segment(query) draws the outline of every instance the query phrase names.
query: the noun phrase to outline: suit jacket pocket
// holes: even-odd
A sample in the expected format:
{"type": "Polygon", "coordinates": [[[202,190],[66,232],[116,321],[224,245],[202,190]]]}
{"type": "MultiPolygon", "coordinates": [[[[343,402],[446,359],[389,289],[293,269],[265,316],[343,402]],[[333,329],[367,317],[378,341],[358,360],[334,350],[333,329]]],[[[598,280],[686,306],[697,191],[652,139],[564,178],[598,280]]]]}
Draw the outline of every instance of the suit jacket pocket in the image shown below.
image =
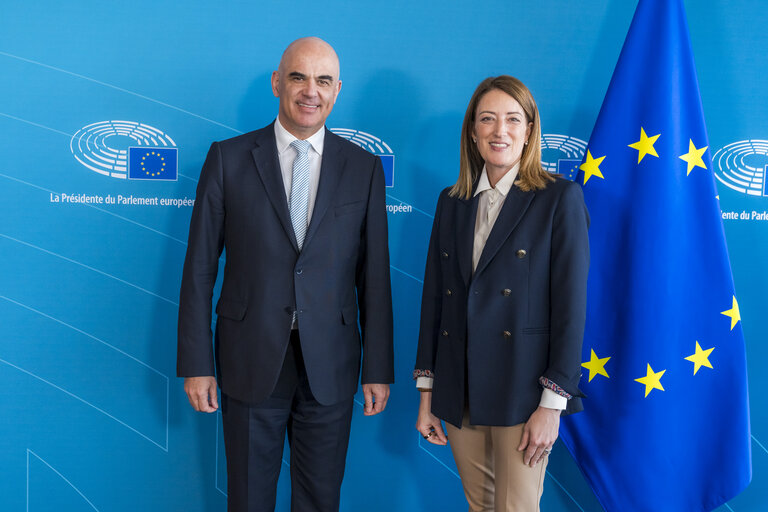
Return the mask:
{"type": "Polygon", "coordinates": [[[217,305],[216,310],[217,315],[231,320],[240,321],[244,318],[247,307],[245,303],[237,301],[232,301],[224,299],[220,299],[217,305]]]}
{"type": "Polygon", "coordinates": [[[363,210],[366,205],[366,201],[364,200],[354,202],[335,207],[335,216],[340,216],[363,210]]]}
{"type": "Polygon", "coordinates": [[[525,335],[547,335],[551,332],[549,327],[537,327],[535,328],[524,328],[522,332],[525,335]]]}

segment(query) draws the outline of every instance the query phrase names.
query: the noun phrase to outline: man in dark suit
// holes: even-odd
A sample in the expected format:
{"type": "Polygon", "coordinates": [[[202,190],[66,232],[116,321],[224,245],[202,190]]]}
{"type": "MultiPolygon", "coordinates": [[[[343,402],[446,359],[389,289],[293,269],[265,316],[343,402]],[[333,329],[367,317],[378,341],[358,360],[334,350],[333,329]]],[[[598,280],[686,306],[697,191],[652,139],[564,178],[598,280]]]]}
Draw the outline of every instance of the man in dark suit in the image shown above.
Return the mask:
{"type": "Polygon", "coordinates": [[[361,367],[366,416],[384,410],[393,376],[392,314],[383,169],[378,158],[327,130],[325,125],[341,87],[338,58],[332,47],[318,38],[302,38],[289,45],[272,77],[273,94],[280,99],[276,122],[262,129],[212,144],[201,173],[191,224],[181,289],[178,343],[178,375],[185,378],[185,390],[195,411],[212,412],[218,410],[217,381],[222,391],[222,412],[228,476],[228,506],[230,511],[273,511],[286,431],[291,447],[292,511],[338,511],[353,404],[361,367]],[[226,249],[223,283],[216,309],[215,359],[211,339],[211,303],[221,250],[226,249]]]}

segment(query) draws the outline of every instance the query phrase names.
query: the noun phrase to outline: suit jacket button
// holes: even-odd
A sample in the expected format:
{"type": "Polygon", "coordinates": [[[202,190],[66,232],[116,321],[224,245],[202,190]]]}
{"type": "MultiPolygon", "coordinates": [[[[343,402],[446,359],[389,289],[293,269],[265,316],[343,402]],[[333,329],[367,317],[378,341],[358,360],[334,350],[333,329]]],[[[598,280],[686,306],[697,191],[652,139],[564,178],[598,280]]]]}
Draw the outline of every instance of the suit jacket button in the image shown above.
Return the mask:
{"type": "Polygon", "coordinates": [[[441,335],[445,337],[447,337],[449,334],[447,330],[442,330],[441,335]]]}
{"type": "Polygon", "coordinates": [[[511,332],[506,330],[502,332],[504,333],[503,334],[504,338],[510,338],[511,336],[511,332]]]}
{"type": "Polygon", "coordinates": [[[518,251],[517,249],[516,256],[520,259],[521,259],[525,257],[527,253],[524,249],[519,249],[518,251]]]}
{"type": "Polygon", "coordinates": [[[511,294],[511,290],[509,289],[503,289],[501,293],[502,293],[503,296],[510,296],[511,294]]]}
{"type": "Polygon", "coordinates": [[[445,293],[447,296],[451,296],[452,295],[452,291],[451,289],[447,289],[445,293]]]}
{"type": "Polygon", "coordinates": [[[449,256],[449,254],[445,251],[444,250],[441,254],[441,256],[443,259],[447,259],[449,256]]]}

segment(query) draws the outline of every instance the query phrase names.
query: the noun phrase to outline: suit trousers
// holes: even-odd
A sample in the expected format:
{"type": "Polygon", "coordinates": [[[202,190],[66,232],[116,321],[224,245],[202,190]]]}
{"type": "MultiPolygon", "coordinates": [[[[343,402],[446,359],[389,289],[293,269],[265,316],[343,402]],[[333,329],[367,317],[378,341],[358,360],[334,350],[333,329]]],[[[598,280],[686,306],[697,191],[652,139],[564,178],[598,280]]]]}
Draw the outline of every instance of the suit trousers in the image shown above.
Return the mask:
{"type": "Polygon", "coordinates": [[[524,464],[523,453],[517,450],[521,440],[524,424],[512,426],[477,426],[469,424],[468,415],[465,413],[461,429],[446,423],[446,431],[469,506],[469,512],[538,512],[540,499],[542,495],[548,456],[533,468],[524,464]]]}
{"type": "Polygon", "coordinates": [[[337,512],[339,508],[340,489],[344,473],[352,413],[353,397],[332,405],[321,405],[315,399],[309,386],[300,346],[298,331],[294,330],[276,386],[268,399],[256,405],[244,403],[222,394],[222,414],[228,478],[228,512],[271,512],[275,510],[277,482],[281,469],[285,436],[287,432],[290,448],[291,512],[337,512]]]}

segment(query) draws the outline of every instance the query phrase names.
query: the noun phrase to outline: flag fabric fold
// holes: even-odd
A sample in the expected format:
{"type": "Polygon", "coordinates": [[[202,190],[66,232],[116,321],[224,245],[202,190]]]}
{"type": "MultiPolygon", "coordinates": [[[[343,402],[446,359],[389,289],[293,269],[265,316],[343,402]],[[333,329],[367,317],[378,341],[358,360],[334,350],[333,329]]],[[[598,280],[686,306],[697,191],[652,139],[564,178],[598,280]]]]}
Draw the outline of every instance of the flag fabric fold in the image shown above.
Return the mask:
{"type": "Polygon", "coordinates": [[[584,412],[564,419],[561,436],[606,511],[708,511],[718,507],[743,490],[751,479],[751,456],[745,350],[740,316],[727,251],[692,52],[682,0],[640,0],[576,179],[581,182],[592,221],[590,232],[591,259],[583,363],[582,388],[587,395],[584,412]]]}

